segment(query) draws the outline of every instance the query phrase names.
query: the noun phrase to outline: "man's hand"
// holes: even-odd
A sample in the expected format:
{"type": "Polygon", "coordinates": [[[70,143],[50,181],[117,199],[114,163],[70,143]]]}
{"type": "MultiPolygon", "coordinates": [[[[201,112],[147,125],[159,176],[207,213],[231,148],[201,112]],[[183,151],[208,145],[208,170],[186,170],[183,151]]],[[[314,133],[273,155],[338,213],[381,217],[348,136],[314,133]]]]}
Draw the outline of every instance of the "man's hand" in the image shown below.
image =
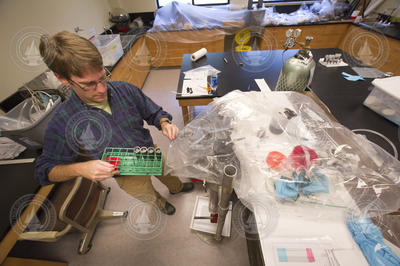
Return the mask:
{"type": "Polygon", "coordinates": [[[162,132],[163,135],[169,138],[170,141],[175,140],[179,133],[179,130],[177,126],[176,125],[165,122],[161,124],[162,132]]]}
{"type": "Polygon", "coordinates": [[[115,166],[107,162],[106,162],[99,160],[92,160],[85,162],[81,163],[79,167],[80,167],[79,171],[82,176],[93,181],[101,181],[111,177],[120,172],[116,170],[114,170],[115,166]]]}

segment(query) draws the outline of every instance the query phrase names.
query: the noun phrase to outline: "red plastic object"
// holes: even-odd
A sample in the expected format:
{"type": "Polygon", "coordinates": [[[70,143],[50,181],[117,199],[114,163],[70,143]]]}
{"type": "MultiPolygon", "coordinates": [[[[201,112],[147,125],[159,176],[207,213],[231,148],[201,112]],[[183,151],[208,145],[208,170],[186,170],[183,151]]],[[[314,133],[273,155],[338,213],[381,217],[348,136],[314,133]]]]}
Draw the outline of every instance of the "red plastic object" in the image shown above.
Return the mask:
{"type": "Polygon", "coordinates": [[[292,152],[289,156],[289,159],[293,168],[297,169],[298,168],[304,168],[308,169],[311,165],[318,157],[317,153],[312,149],[306,146],[299,145],[294,148],[292,152]]]}
{"type": "Polygon", "coordinates": [[[113,165],[115,166],[114,170],[118,170],[118,168],[120,161],[120,157],[106,157],[106,162],[108,162],[113,165]]]}
{"type": "Polygon", "coordinates": [[[266,162],[270,168],[277,170],[279,170],[282,162],[286,159],[286,156],[283,154],[277,151],[272,151],[267,155],[266,162]]]}
{"type": "Polygon", "coordinates": [[[120,32],[121,32],[125,33],[129,31],[129,27],[122,27],[117,30],[120,32]]]}
{"type": "Polygon", "coordinates": [[[211,223],[217,223],[218,217],[218,213],[214,214],[212,212],[211,217],[211,223]]]}

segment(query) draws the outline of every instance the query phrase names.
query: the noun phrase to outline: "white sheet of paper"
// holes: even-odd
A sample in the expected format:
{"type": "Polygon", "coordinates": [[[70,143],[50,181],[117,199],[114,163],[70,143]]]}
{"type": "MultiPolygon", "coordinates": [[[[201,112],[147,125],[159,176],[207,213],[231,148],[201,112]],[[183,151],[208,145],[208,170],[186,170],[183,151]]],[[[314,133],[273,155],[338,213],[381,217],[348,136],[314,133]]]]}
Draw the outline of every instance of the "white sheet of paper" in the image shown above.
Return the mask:
{"type": "Polygon", "coordinates": [[[184,79],[198,80],[201,79],[207,78],[208,72],[203,71],[199,71],[197,72],[187,72],[185,75],[184,79]]]}
{"type": "Polygon", "coordinates": [[[271,90],[268,85],[264,79],[255,79],[255,81],[258,86],[262,92],[271,92],[271,90]]]}
{"type": "Polygon", "coordinates": [[[208,91],[205,89],[207,86],[207,79],[205,78],[203,79],[198,79],[194,80],[190,79],[186,79],[183,81],[182,92],[182,96],[186,97],[202,95],[208,95],[208,91]],[[190,89],[191,87],[191,91],[190,89]]]}

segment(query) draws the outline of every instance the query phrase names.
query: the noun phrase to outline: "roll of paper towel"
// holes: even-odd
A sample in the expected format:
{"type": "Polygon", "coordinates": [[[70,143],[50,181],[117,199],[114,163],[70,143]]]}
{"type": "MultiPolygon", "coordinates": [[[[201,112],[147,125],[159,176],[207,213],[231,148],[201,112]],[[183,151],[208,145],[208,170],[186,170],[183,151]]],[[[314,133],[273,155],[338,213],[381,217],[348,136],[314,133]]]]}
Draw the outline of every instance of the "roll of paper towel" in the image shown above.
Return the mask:
{"type": "Polygon", "coordinates": [[[197,51],[191,55],[191,59],[192,61],[196,61],[200,58],[207,54],[207,49],[205,48],[201,48],[201,49],[197,51]]]}

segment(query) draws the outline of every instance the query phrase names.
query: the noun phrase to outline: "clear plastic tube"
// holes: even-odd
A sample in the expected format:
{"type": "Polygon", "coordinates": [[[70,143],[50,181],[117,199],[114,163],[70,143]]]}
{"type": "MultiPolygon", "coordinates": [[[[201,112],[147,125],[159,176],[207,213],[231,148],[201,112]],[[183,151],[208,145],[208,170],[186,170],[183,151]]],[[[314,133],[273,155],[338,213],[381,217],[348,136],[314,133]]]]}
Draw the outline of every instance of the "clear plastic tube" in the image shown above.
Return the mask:
{"type": "MultiPolygon", "coordinates": [[[[389,143],[393,150],[393,155],[397,160],[398,158],[398,152],[396,148],[396,147],[392,141],[382,134],[376,131],[368,129],[354,129],[353,132],[367,132],[372,133],[378,136],[379,136],[389,143]]],[[[399,129],[399,138],[400,136],[400,127],[399,129]]]]}
{"type": "Polygon", "coordinates": [[[22,128],[22,120],[23,112],[26,107],[28,102],[26,101],[21,109],[21,110],[18,117],[17,122],[18,120],[18,128],[22,128]]]}

